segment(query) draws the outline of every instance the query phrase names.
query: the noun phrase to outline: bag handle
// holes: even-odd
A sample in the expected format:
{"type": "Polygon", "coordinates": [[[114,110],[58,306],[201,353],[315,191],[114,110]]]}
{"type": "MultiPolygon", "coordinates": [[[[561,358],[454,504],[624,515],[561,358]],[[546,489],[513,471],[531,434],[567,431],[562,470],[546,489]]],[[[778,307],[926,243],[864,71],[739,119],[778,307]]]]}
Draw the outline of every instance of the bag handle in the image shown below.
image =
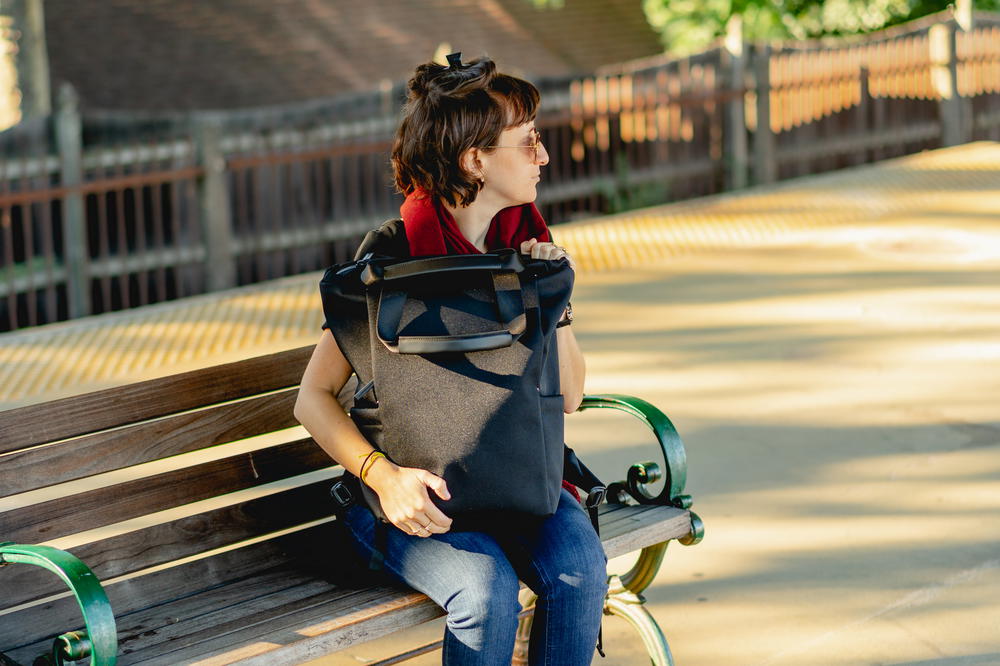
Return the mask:
{"type": "Polygon", "coordinates": [[[360,276],[361,281],[369,287],[380,281],[385,282],[418,276],[460,271],[499,271],[521,273],[525,268],[518,253],[512,249],[504,249],[489,253],[478,255],[456,255],[421,258],[385,265],[375,261],[368,261],[360,276]]]}
{"type": "Polygon", "coordinates": [[[403,290],[383,289],[380,295],[376,324],[376,336],[390,352],[405,354],[426,354],[448,352],[476,352],[509,347],[517,341],[526,329],[526,306],[519,279],[515,272],[495,272],[492,277],[501,327],[490,331],[466,334],[431,336],[399,336],[398,331],[408,293],[403,290]]]}

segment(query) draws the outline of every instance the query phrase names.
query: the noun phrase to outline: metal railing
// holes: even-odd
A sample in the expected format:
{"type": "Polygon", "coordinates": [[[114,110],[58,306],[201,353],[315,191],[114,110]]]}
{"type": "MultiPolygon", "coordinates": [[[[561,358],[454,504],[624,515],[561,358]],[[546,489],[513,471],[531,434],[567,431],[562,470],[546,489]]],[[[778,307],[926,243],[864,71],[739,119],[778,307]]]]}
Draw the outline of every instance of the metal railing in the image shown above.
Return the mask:
{"type": "MultiPolygon", "coordinates": [[[[0,135],[0,331],[137,306],[322,268],[348,257],[364,231],[397,214],[401,198],[391,187],[388,152],[405,88],[400,84],[368,93],[265,109],[191,114],[79,113],[71,91],[63,91],[52,117],[27,121],[0,135]]],[[[591,76],[538,80],[543,102],[536,122],[551,157],[539,189],[539,206],[551,224],[835,169],[975,139],[1000,139],[1000,15],[976,13],[963,25],[946,12],[862,38],[750,45],[737,36],[703,53],[684,58],[660,56],[602,68],[591,76]]]]}

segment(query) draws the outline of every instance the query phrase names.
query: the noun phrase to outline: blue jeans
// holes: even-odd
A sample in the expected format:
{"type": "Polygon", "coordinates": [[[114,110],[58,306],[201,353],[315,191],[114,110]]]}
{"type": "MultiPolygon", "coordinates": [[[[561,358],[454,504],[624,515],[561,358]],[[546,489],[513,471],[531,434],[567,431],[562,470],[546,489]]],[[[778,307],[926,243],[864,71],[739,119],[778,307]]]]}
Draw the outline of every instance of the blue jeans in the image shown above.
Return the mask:
{"type": "MultiPolygon", "coordinates": [[[[412,536],[388,524],[384,568],[410,586],[424,593],[447,611],[442,662],[445,666],[507,666],[511,663],[520,608],[518,601],[519,578],[538,595],[530,640],[529,665],[574,666],[590,664],[595,650],[606,590],[606,556],[587,515],[574,498],[563,488],[556,513],[544,521],[539,529],[527,535],[479,532],[451,532],[423,538],[412,536]]],[[[366,559],[371,556],[375,519],[364,505],[355,505],[345,513],[345,520],[366,559]]]]}

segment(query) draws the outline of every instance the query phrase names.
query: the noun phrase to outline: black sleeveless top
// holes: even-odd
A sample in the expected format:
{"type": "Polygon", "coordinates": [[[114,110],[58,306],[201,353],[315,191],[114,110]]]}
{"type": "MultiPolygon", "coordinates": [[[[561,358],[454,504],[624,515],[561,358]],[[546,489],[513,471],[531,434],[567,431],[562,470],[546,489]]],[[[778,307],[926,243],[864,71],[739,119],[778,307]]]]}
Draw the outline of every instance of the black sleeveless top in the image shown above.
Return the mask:
{"type": "Polygon", "coordinates": [[[407,237],[402,219],[392,219],[385,222],[379,227],[368,232],[359,247],[353,260],[357,261],[370,252],[380,255],[401,258],[407,258],[411,256],[407,237]]]}

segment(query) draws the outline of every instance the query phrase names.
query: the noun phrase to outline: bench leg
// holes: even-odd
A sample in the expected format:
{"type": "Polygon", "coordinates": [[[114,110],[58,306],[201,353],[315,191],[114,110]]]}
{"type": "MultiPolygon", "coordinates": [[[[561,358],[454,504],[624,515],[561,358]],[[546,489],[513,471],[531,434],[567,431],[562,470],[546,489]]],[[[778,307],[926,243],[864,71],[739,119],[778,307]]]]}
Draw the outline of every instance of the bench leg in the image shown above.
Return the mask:
{"type": "Polygon", "coordinates": [[[667,549],[668,541],[642,549],[634,566],[625,575],[609,577],[609,590],[605,605],[605,613],[623,618],[639,633],[653,666],[673,666],[673,659],[665,636],[657,623],[644,606],[644,600],[642,593],[653,581],[661,565],[667,549]]]}
{"type": "Polygon", "coordinates": [[[623,618],[639,633],[653,666],[673,666],[674,662],[665,636],[655,620],[643,605],[644,600],[641,596],[629,591],[621,585],[620,579],[614,575],[611,580],[612,587],[617,584],[617,591],[610,591],[605,603],[605,613],[623,618]]]}
{"type": "Polygon", "coordinates": [[[537,596],[525,587],[521,592],[520,599],[523,610],[520,614],[516,637],[515,647],[512,662],[512,666],[526,666],[528,662],[528,650],[533,618],[534,606],[537,596]]]}

